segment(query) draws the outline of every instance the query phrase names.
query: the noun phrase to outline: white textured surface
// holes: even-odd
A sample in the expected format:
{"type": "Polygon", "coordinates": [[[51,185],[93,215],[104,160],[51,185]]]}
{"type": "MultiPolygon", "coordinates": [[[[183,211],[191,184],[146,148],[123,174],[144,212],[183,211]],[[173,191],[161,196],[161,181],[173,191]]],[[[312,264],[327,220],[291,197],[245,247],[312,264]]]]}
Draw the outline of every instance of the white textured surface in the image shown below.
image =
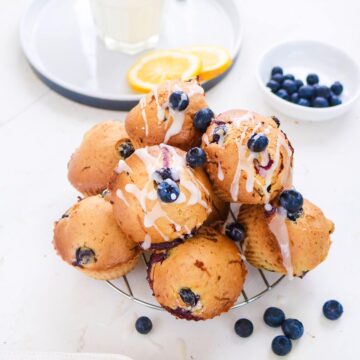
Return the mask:
{"type": "MultiPolygon", "coordinates": [[[[331,252],[327,262],[301,280],[283,283],[271,293],[255,303],[211,321],[196,323],[176,320],[166,314],[149,310],[123,299],[103,283],[88,279],[61,262],[52,249],[52,223],[75,199],[77,195],[66,180],[66,164],[73,149],[79,144],[82,135],[93,123],[110,118],[123,119],[124,114],[93,109],[69,101],[48,90],[31,72],[19,50],[17,27],[23,1],[2,0],[0,4],[0,41],[2,48],[0,59],[0,94],[2,115],[0,122],[0,350],[36,350],[49,351],[123,353],[135,359],[275,359],[270,350],[271,339],[280,331],[266,327],[261,319],[264,309],[271,305],[281,306],[288,315],[303,320],[306,334],[294,344],[290,359],[359,359],[358,322],[360,318],[360,263],[358,254],[360,249],[360,213],[359,158],[360,104],[344,118],[324,123],[298,123],[282,118],[282,127],[288,134],[295,148],[295,183],[305,196],[321,206],[337,227],[331,252]],[[321,314],[322,303],[329,298],[337,298],[344,304],[345,314],[339,322],[326,321],[321,314]],[[232,330],[235,319],[245,316],[251,319],[255,326],[254,334],[248,340],[237,337],[232,330]],[[149,315],[154,323],[153,331],[147,336],[137,334],[132,324],[139,315],[149,315]]],[[[219,86],[208,93],[208,101],[216,111],[237,107],[246,107],[266,114],[271,112],[260,96],[254,77],[255,65],[260,54],[274,42],[303,37],[325,40],[343,48],[360,61],[360,28],[359,23],[360,3],[356,0],[339,2],[334,0],[272,1],[246,0],[243,5],[246,12],[244,45],[239,59],[232,72],[219,86]]]]}

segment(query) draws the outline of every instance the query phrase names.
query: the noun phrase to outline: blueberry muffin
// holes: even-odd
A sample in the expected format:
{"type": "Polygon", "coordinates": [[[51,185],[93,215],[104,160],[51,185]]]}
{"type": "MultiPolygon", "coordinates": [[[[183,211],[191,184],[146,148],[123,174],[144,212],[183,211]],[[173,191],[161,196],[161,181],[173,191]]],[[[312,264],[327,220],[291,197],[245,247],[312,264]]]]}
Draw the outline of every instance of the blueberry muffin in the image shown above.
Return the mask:
{"type": "Polygon", "coordinates": [[[233,241],[213,229],[204,227],[197,235],[183,243],[165,252],[154,253],[149,260],[148,277],[150,285],[157,300],[163,308],[178,318],[190,320],[203,320],[210,319],[227,311],[232,307],[241,293],[247,272],[242,260],[239,250],[233,241]]]}
{"type": "Polygon", "coordinates": [[[158,244],[188,237],[196,231],[204,222],[212,211],[211,192],[211,187],[203,168],[193,169],[186,165],[186,153],[179,149],[163,144],[161,145],[137,149],[128,159],[120,162],[109,188],[115,217],[123,232],[132,240],[137,243],[142,243],[143,248],[147,249],[153,244],[158,244]]]}
{"type": "Polygon", "coordinates": [[[77,203],[66,213],[62,217],[55,225],[54,232],[54,245],[57,252],[63,260],[90,277],[97,279],[108,280],[118,278],[132,270],[138,261],[140,252],[137,245],[126,237],[117,224],[114,218],[111,204],[100,195],[94,195],[86,198],[77,203]]]}
{"type": "Polygon", "coordinates": [[[276,197],[282,189],[290,186],[292,181],[291,177],[293,158],[293,149],[285,134],[278,128],[279,124],[277,119],[264,117],[258,114],[243,110],[230,110],[221,114],[211,123],[202,139],[202,146],[206,153],[207,157],[206,169],[217,193],[225,202],[239,202],[245,204],[266,204],[276,197]]]}
{"type": "Polygon", "coordinates": [[[203,88],[194,80],[185,82],[181,81],[168,81],[154,88],[152,92],[148,93],[128,114],[126,120],[126,129],[133,143],[136,148],[164,143],[186,150],[191,148],[200,144],[201,140],[201,131],[194,126],[194,117],[199,110],[207,108],[203,88]]]}
{"type": "Polygon", "coordinates": [[[72,185],[79,191],[86,196],[98,194],[106,189],[114,169],[120,159],[124,159],[130,155],[134,150],[131,142],[126,132],[124,123],[113,121],[107,121],[94,126],[86,133],[80,146],[72,156],[68,164],[68,178],[72,185]]]}
{"type": "Polygon", "coordinates": [[[242,225],[245,230],[245,238],[243,247],[243,251],[247,261],[255,267],[292,276],[301,276],[321,263],[327,256],[331,244],[330,235],[334,230],[334,224],[324,216],[322,211],[308,200],[303,200],[294,213],[285,202],[286,209],[281,202],[273,206],[271,210],[265,211],[263,206],[259,205],[255,206],[247,205],[243,205],[240,210],[238,217],[238,222],[242,225]]]}

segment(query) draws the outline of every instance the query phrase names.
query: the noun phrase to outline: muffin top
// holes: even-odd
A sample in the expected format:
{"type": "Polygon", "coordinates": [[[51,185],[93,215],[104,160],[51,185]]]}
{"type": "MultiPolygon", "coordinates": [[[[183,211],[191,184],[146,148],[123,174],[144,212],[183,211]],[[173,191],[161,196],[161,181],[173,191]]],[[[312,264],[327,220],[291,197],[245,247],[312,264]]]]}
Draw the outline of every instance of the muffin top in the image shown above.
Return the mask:
{"type": "Polygon", "coordinates": [[[229,309],[236,301],[242,289],[246,274],[246,270],[242,261],[240,251],[233,241],[211,228],[203,227],[197,235],[181,244],[165,252],[152,254],[148,271],[149,282],[158,301],[164,308],[177,317],[192,320],[202,320],[212,318],[229,309]]]}
{"type": "Polygon", "coordinates": [[[136,148],[164,143],[187,150],[194,146],[199,145],[201,141],[201,133],[194,127],[193,120],[195,115],[200,109],[207,108],[203,88],[198,84],[196,80],[188,81],[168,81],[154,88],[152,92],[148,93],[128,114],[126,120],[126,129],[136,148]]]}
{"type": "Polygon", "coordinates": [[[125,264],[139,254],[139,250],[136,244],[125,237],[124,233],[120,229],[114,218],[111,204],[100,195],[96,195],[83,199],[70,208],[55,225],[54,232],[54,245],[57,252],[61,257],[65,261],[71,265],[84,269],[95,271],[102,271],[121,264],[125,264]]]}
{"type": "Polygon", "coordinates": [[[218,115],[208,128],[202,139],[202,146],[207,155],[207,171],[220,197],[229,202],[238,202],[246,204],[266,204],[276,197],[282,189],[291,186],[292,178],[293,149],[285,134],[278,127],[278,121],[246,110],[231,110],[218,115]]]}
{"type": "Polygon", "coordinates": [[[181,150],[167,145],[166,144],[138,149],[126,161],[120,161],[110,187],[115,218],[127,236],[137,242],[143,243],[145,249],[149,248],[152,244],[166,242],[190,236],[194,231],[202,225],[212,210],[211,195],[211,186],[204,171],[200,168],[192,169],[186,165],[185,152],[181,150]]]}
{"type": "Polygon", "coordinates": [[[113,170],[120,159],[124,159],[134,151],[133,147],[126,132],[124,123],[115,121],[107,121],[96,125],[89,130],[85,135],[80,146],[73,154],[68,164],[68,177],[73,186],[82,193],[86,195],[92,195],[100,193],[106,188],[111,177],[113,170]]]}

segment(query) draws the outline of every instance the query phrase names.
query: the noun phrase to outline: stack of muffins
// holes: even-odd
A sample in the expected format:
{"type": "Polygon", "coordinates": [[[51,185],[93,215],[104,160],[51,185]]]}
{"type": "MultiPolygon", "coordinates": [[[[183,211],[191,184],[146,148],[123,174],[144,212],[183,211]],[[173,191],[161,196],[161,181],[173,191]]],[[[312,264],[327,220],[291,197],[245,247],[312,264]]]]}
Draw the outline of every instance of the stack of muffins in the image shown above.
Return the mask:
{"type": "Polygon", "coordinates": [[[237,300],[243,288],[247,273],[244,260],[257,268],[294,276],[302,276],[322,262],[328,254],[333,224],[323,214],[321,210],[294,190],[292,183],[293,149],[277,118],[265,117],[250,111],[238,110],[227,111],[215,116],[206,103],[203,89],[196,80],[186,81],[168,81],[147,94],[127,116],[125,123],[109,121],[97,125],[88,132],[70,160],[68,176],[72,185],[84,195],[54,226],[54,247],[63,260],[92,278],[109,280],[123,276],[135,267],[142,251],[151,252],[148,268],[148,280],[154,295],[161,306],[176,317],[191,320],[203,320],[212,318],[230,309],[237,300]]]}

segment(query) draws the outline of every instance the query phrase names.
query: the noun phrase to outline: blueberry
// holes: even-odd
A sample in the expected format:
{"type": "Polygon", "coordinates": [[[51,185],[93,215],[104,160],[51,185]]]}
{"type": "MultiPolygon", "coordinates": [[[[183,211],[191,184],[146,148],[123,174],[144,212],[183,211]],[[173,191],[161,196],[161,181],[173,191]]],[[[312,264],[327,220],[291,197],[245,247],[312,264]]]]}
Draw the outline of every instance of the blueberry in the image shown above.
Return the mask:
{"type": "Polygon", "coordinates": [[[136,330],[141,334],[148,334],[152,329],[152,322],[148,317],[144,316],[137,318],[135,325],[136,330]]]}
{"type": "Polygon", "coordinates": [[[119,150],[119,155],[124,159],[128,158],[135,150],[131,142],[129,141],[127,141],[123,143],[119,146],[118,152],[119,150]]]}
{"type": "Polygon", "coordinates": [[[312,106],[317,108],[321,108],[328,107],[329,105],[329,103],[327,99],[323,97],[316,97],[312,102],[312,106]]]}
{"type": "Polygon", "coordinates": [[[289,318],[284,321],[281,326],[283,331],[286,336],[293,340],[296,340],[303,336],[304,331],[304,327],[302,323],[299,320],[295,319],[291,319],[289,318]]]}
{"type": "Polygon", "coordinates": [[[335,83],[334,81],[334,85],[333,83],[330,88],[332,92],[336,95],[340,95],[342,93],[343,89],[343,85],[338,81],[336,81],[335,83]]]}
{"type": "Polygon", "coordinates": [[[182,288],[181,290],[180,288],[179,294],[183,302],[187,305],[192,307],[196,306],[197,303],[200,297],[193,292],[190,288],[182,288]]]}
{"type": "Polygon", "coordinates": [[[331,106],[341,105],[340,104],[342,103],[341,99],[337,96],[333,94],[332,93],[329,97],[329,102],[331,106]]]}
{"type": "Polygon", "coordinates": [[[310,99],[314,96],[315,90],[313,86],[307,85],[303,85],[305,86],[301,86],[298,91],[299,93],[300,98],[310,99]]]}
{"type": "Polygon", "coordinates": [[[249,337],[253,332],[254,327],[251,321],[245,318],[241,318],[243,319],[240,319],[235,322],[234,329],[237,335],[244,338],[249,337]]]}
{"type": "Polygon", "coordinates": [[[302,210],[303,202],[303,198],[301,194],[295,190],[286,190],[281,193],[279,201],[280,201],[280,205],[287,210],[287,212],[291,213],[292,214],[297,213],[302,210]]]}
{"type": "Polygon", "coordinates": [[[252,152],[256,152],[256,153],[264,151],[268,145],[269,141],[266,135],[265,135],[261,133],[256,134],[256,133],[248,140],[247,145],[247,146],[252,152]]]}
{"type": "Polygon", "coordinates": [[[171,203],[177,200],[180,194],[180,192],[179,188],[176,183],[172,180],[171,179],[167,179],[158,184],[157,192],[160,200],[166,203],[171,203]]]}
{"type": "Polygon", "coordinates": [[[283,311],[280,309],[276,307],[269,307],[264,313],[263,318],[265,323],[270,326],[273,327],[279,327],[283,323],[285,319],[285,315],[283,311]]]}
{"type": "Polygon", "coordinates": [[[299,79],[296,79],[295,82],[297,86],[298,89],[302,86],[304,85],[303,81],[299,79]]]}
{"type": "Polygon", "coordinates": [[[187,152],[186,157],[186,161],[189,166],[193,168],[199,167],[203,165],[206,161],[206,154],[203,149],[202,149],[198,147],[193,147],[187,152]]]}
{"type": "Polygon", "coordinates": [[[310,101],[308,99],[304,98],[299,98],[298,102],[297,103],[298,105],[303,106],[310,107],[310,101]]]}
{"type": "Polygon", "coordinates": [[[307,76],[306,81],[308,85],[313,85],[319,83],[319,78],[317,74],[312,73],[307,76]]]}
{"type": "Polygon", "coordinates": [[[338,301],[334,300],[328,300],[323,306],[323,313],[326,318],[330,320],[336,320],[340,318],[343,312],[343,307],[338,301]]]}
{"type": "Polygon", "coordinates": [[[274,338],[271,346],[273,351],[276,355],[283,356],[287,355],[291,350],[292,348],[292,344],[291,340],[287,337],[283,335],[279,335],[274,338]]]}
{"type": "Polygon", "coordinates": [[[288,92],[284,89],[279,89],[276,93],[277,96],[285,100],[289,100],[289,96],[288,92]]]}
{"type": "Polygon", "coordinates": [[[282,75],[283,73],[283,69],[281,67],[277,66],[276,66],[272,68],[271,72],[271,76],[276,75],[274,74],[278,74],[282,75]]]}
{"type": "Polygon", "coordinates": [[[212,110],[208,108],[203,108],[205,109],[202,109],[197,112],[196,113],[194,117],[194,124],[195,128],[203,132],[205,132],[207,128],[210,124],[211,122],[214,118],[214,114],[212,110]]]}
{"type": "Polygon", "coordinates": [[[171,168],[161,168],[160,170],[156,170],[153,174],[153,176],[152,176],[155,182],[158,183],[158,184],[167,179],[170,179],[176,182],[177,181],[179,181],[179,176],[176,170],[171,168]]]}
{"type": "Polygon", "coordinates": [[[297,86],[294,80],[292,80],[286,79],[282,84],[282,88],[286,90],[289,93],[287,94],[291,94],[297,91],[297,86]]]}
{"type": "Polygon", "coordinates": [[[240,224],[236,222],[232,222],[234,223],[227,224],[225,230],[226,235],[235,241],[243,242],[245,238],[245,231],[244,227],[240,224]]]}
{"type": "Polygon", "coordinates": [[[222,143],[227,132],[227,129],[225,124],[217,126],[215,129],[214,129],[212,142],[214,142],[218,144],[220,142],[222,143]]]}
{"type": "Polygon", "coordinates": [[[314,86],[315,90],[315,96],[318,97],[322,97],[326,98],[329,97],[330,93],[330,88],[324,85],[316,85],[314,86]]]}
{"type": "Polygon", "coordinates": [[[170,105],[173,110],[182,111],[186,109],[189,104],[189,98],[187,94],[185,92],[181,91],[175,91],[170,95],[169,99],[170,105]]]}
{"type": "Polygon", "coordinates": [[[271,80],[273,80],[279,83],[279,84],[283,84],[282,83],[284,80],[284,76],[281,74],[278,73],[274,75],[271,78],[271,80]]]}
{"type": "Polygon", "coordinates": [[[291,101],[292,102],[296,104],[297,104],[300,98],[298,93],[296,92],[292,94],[290,99],[291,101]]]}
{"type": "Polygon", "coordinates": [[[285,76],[284,74],[284,81],[287,80],[293,80],[294,82],[295,78],[294,75],[290,74],[286,74],[285,76]]]}
{"type": "Polygon", "coordinates": [[[96,262],[95,252],[90,248],[86,247],[80,247],[76,249],[75,256],[76,260],[74,263],[75,267],[76,266],[82,267],[84,265],[90,264],[96,262]]]}
{"type": "Polygon", "coordinates": [[[276,81],[274,80],[270,80],[266,85],[267,87],[271,89],[272,92],[276,92],[280,88],[280,84],[276,81]]]}

